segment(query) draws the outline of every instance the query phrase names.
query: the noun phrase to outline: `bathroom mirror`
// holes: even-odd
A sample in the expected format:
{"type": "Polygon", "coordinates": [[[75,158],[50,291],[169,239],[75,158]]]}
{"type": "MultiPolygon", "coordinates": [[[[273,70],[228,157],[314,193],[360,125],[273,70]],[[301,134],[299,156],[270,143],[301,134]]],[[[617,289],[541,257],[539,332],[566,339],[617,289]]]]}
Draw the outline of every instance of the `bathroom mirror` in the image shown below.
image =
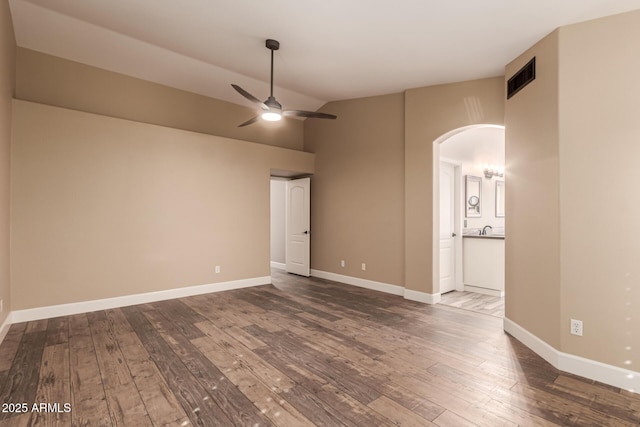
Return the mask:
{"type": "Polygon", "coordinates": [[[495,202],[495,217],[505,217],[505,181],[496,181],[495,202]]]}
{"type": "Polygon", "coordinates": [[[467,175],[465,177],[465,197],[466,203],[465,216],[469,218],[474,217],[481,217],[481,208],[482,202],[481,197],[482,179],[479,177],[467,175]]]}

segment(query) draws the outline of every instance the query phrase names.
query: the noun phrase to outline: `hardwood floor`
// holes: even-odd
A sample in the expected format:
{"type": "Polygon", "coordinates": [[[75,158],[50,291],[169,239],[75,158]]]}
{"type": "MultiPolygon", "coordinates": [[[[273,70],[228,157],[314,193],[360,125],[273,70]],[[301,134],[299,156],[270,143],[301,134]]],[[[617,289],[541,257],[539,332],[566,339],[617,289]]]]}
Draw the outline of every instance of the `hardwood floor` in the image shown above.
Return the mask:
{"type": "Polygon", "coordinates": [[[393,296],[324,280],[303,278],[276,272],[270,285],[13,325],[0,348],[0,402],[12,411],[0,413],[0,426],[54,425],[199,426],[394,426],[554,426],[638,426],[640,422],[640,396],[557,371],[502,330],[502,319],[451,307],[424,305],[393,296]],[[8,404],[27,403],[27,413],[16,413],[8,404]],[[50,403],[48,411],[32,412],[32,403],[50,403]]]}
{"type": "Polygon", "coordinates": [[[497,317],[504,318],[504,314],[505,310],[504,305],[504,298],[477,293],[464,291],[453,291],[443,294],[441,297],[441,304],[475,312],[486,314],[497,317]]]}

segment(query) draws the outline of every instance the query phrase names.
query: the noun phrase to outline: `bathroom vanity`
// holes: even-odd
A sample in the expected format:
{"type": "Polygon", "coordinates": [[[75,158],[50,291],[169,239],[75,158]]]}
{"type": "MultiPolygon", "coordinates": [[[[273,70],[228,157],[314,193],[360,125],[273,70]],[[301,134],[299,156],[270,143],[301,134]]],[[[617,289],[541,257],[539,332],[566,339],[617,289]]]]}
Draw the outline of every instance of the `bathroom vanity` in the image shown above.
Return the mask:
{"type": "Polygon", "coordinates": [[[500,297],[504,296],[505,282],[505,245],[504,235],[463,235],[463,279],[464,287],[466,291],[476,292],[500,297]]]}

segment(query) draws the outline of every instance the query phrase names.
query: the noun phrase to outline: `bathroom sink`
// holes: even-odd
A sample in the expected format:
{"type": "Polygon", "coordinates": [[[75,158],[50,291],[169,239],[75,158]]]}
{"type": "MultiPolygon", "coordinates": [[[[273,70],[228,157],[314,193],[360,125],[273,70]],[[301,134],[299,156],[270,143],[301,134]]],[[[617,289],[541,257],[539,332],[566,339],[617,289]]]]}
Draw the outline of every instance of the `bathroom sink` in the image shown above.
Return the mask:
{"type": "Polygon", "coordinates": [[[473,238],[492,239],[504,239],[506,235],[497,233],[495,234],[480,235],[476,234],[472,235],[471,234],[463,235],[463,237],[468,238],[473,238]]]}

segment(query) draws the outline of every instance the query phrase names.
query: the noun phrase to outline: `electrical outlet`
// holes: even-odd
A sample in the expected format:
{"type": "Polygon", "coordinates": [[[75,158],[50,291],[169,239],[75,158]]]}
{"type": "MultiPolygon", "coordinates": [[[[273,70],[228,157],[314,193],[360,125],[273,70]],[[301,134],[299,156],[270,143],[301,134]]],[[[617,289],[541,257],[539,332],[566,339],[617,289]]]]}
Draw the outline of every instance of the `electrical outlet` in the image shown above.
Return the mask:
{"type": "Polygon", "coordinates": [[[571,319],[570,333],[574,335],[581,336],[583,336],[583,322],[580,320],[571,319]]]}
{"type": "Polygon", "coordinates": [[[345,261],[343,260],[340,261],[340,266],[343,267],[345,267],[345,261]]]}
{"type": "Polygon", "coordinates": [[[3,311],[3,300],[0,300],[0,313],[4,312],[3,311]]]}
{"type": "Polygon", "coordinates": [[[366,264],[364,263],[363,262],[361,267],[364,272],[366,269],[366,264]]]}
{"type": "Polygon", "coordinates": [[[215,272],[216,274],[220,273],[221,269],[220,266],[215,266],[215,272]]]}

